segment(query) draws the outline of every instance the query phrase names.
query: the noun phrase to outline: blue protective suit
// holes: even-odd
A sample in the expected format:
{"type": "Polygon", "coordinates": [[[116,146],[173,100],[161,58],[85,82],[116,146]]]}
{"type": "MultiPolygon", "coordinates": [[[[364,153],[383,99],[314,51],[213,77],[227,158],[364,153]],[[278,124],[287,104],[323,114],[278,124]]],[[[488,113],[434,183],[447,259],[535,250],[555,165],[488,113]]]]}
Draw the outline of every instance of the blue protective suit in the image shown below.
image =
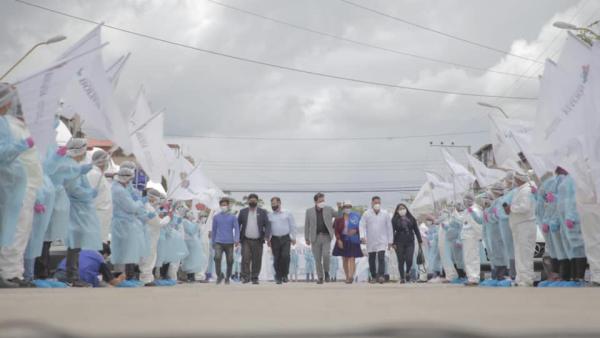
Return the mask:
{"type": "MultiPolygon", "coordinates": [[[[90,185],[85,174],[92,167],[88,165],[82,165],[80,168],[80,175],[73,179],[65,181],[64,186],[70,201],[69,223],[67,231],[67,239],[66,243],[68,247],[73,249],[80,248],[84,250],[102,250],[102,244],[100,224],[96,212],[94,201],[96,191],[90,185]]],[[[71,161],[75,162],[72,158],[67,158],[71,161]]]]}
{"type": "Polygon", "coordinates": [[[314,274],[315,272],[315,260],[314,256],[312,252],[313,251],[308,248],[304,250],[305,266],[305,273],[308,274],[314,274]]]}
{"type": "Polygon", "coordinates": [[[439,226],[436,225],[431,227],[429,232],[430,240],[429,252],[427,254],[426,262],[428,262],[430,271],[441,273],[442,269],[441,259],[439,249],[439,226]]]}
{"type": "Polygon", "coordinates": [[[162,228],[158,244],[158,250],[157,265],[161,265],[165,263],[178,263],[189,254],[185,241],[182,226],[182,218],[174,215],[168,225],[162,228]]]}
{"type": "Polygon", "coordinates": [[[26,150],[29,149],[26,143],[22,140],[16,140],[13,136],[8,122],[3,115],[0,119],[0,246],[7,246],[13,243],[18,217],[22,206],[25,195],[27,183],[27,174],[24,167],[17,157],[26,150]]]}
{"type": "Polygon", "coordinates": [[[551,193],[555,195],[555,200],[551,202],[546,201],[546,208],[544,218],[544,224],[548,224],[550,229],[550,235],[553,245],[554,252],[556,256],[555,258],[559,260],[568,259],[567,253],[568,249],[568,243],[561,230],[561,222],[558,207],[558,186],[559,182],[556,176],[549,179],[545,185],[544,183],[544,189],[546,194],[551,193]]]}
{"type": "Polygon", "coordinates": [[[544,221],[546,210],[546,205],[545,198],[546,190],[548,186],[549,178],[541,182],[538,192],[534,194],[535,212],[536,221],[545,240],[545,255],[552,258],[556,258],[552,238],[550,233],[544,231],[544,221]]]}
{"type": "Polygon", "coordinates": [[[137,264],[144,255],[147,247],[143,227],[138,215],[147,214],[144,205],[140,202],[134,201],[130,192],[120,183],[115,181],[112,185],[113,219],[111,225],[111,261],[115,264],[137,264]]]}
{"type": "Polygon", "coordinates": [[[509,219],[509,215],[505,212],[502,206],[504,203],[511,204],[514,195],[517,189],[512,189],[500,198],[501,202],[499,203],[498,214],[498,222],[500,229],[506,255],[509,260],[514,260],[515,256],[513,238],[512,231],[510,227],[509,219]]]}
{"type": "Polygon", "coordinates": [[[55,196],[53,208],[51,211],[51,216],[45,236],[44,241],[49,241],[60,240],[66,243],[67,239],[67,231],[69,226],[70,212],[70,201],[64,186],[65,182],[77,178],[81,173],[80,166],[70,158],[66,156],[60,156],[56,154],[56,148],[53,145],[49,150],[55,154],[52,158],[54,165],[45,165],[44,172],[51,180],[54,186],[55,196]]]}
{"type": "Polygon", "coordinates": [[[568,243],[566,255],[569,259],[586,257],[584,243],[581,228],[581,222],[576,203],[575,183],[573,179],[570,175],[561,175],[557,176],[557,189],[558,193],[557,200],[557,205],[559,217],[561,225],[561,233],[568,243]],[[570,230],[567,226],[567,221],[573,221],[573,226],[570,230]]]}
{"type": "Polygon", "coordinates": [[[32,229],[26,250],[24,256],[25,259],[32,259],[41,256],[44,237],[48,227],[54,206],[55,192],[51,179],[44,173],[43,184],[38,190],[36,196],[36,204],[44,205],[46,211],[42,213],[34,213],[32,229]]]}
{"type": "Polygon", "coordinates": [[[463,225],[463,219],[455,214],[450,217],[448,226],[446,229],[446,246],[450,249],[452,260],[456,266],[460,269],[464,269],[464,259],[462,246],[461,233],[463,225]]]}
{"type": "Polygon", "coordinates": [[[183,271],[187,273],[197,273],[202,272],[203,263],[206,259],[199,233],[199,225],[184,218],[183,222],[183,226],[185,234],[185,243],[189,254],[183,259],[182,263],[183,271]]]}
{"type": "Polygon", "coordinates": [[[499,215],[502,208],[503,198],[498,198],[493,201],[491,206],[488,211],[488,229],[487,234],[489,239],[489,245],[488,249],[491,249],[491,254],[490,258],[491,262],[494,267],[505,266],[509,266],[509,260],[502,235],[501,227],[499,223],[499,215]]]}

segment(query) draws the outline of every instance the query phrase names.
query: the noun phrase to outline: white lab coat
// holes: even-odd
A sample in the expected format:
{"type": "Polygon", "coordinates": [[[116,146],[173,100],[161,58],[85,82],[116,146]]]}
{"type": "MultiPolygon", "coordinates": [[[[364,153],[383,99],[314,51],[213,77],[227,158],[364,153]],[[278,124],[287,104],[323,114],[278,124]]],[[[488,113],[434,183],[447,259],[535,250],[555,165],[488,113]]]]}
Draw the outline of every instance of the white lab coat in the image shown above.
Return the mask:
{"type": "Polygon", "coordinates": [[[87,177],[91,187],[97,190],[98,194],[94,201],[96,210],[100,225],[101,231],[102,241],[108,241],[110,232],[113,213],[111,185],[106,179],[99,167],[95,166],[88,172],[87,177]]]}
{"type": "Polygon", "coordinates": [[[518,286],[533,286],[535,276],[534,269],[534,255],[536,242],[537,228],[535,221],[535,206],[532,191],[532,186],[529,184],[524,184],[518,188],[511,203],[511,212],[509,216],[509,223],[513,236],[515,254],[516,282],[518,286]]]}
{"type": "MultiPolygon", "coordinates": [[[[146,222],[147,239],[150,251],[149,255],[142,258],[139,265],[140,271],[140,280],[145,284],[152,282],[154,278],[152,271],[156,264],[157,254],[157,249],[161,228],[169,223],[170,219],[168,216],[161,220],[158,215],[146,222]]],[[[156,213],[158,212],[148,201],[145,205],[146,211],[150,213],[156,213]]]]}
{"type": "MultiPolygon", "coordinates": [[[[35,202],[37,189],[43,184],[43,172],[38,152],[35,146],[20,154],[18,158],[24,166],[27,176],[27,185],[24,200],[18,217],[13,244],[0,248],[0,276],[5,279],[22,278],[24,270],[24,255],[31,231],[34,213],[33,209],[35,202]]],[[[5,115],[15,140],[22,140],[31,136],[24,122],[10,115],[5,115]]]]}
{"type": "Polygon", "coordinates": [[[393,244],[393,230],[390,215],[385,210],[381,210],[376,214],[372,208],[363,213],[359,226],[360,228],[361,238],[366,239],[367,243],[367,252],[373,252],[384,251],[388,249],[389,244],[393,244]]]}

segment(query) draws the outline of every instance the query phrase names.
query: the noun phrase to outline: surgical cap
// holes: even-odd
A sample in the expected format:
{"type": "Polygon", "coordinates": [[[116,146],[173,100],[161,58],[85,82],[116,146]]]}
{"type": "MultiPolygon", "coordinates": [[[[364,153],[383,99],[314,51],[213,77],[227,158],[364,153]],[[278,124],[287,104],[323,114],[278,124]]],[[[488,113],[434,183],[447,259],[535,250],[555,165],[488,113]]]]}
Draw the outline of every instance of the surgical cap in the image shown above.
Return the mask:
{"type": "Polygon", "coordinates": [[[98,166],[106,164],[108,162],[109,156],[107,152],[103,150],[100,149],[100,150],[95,151],[92,156],[92,162],[93,164],[98,166]]]}
{"type": "Polygon", "coordinates": [[[134,176],[134,172],[132,169],[124,167],[121,167],[118,172],[117,174],[118,176],[118,181],[122,183],[126,183],[130,181],[133,177],[134,176]]]}
{"type": "Polygon", "coordinates": [[[83,138],[71,138],[67,143],[66,148],[67,146],[67,155],[71,157],[75,157],[80,156],[85,154],[87,149],[87,140],[83,138]]]}
{"type": "Polygon", "coordinates": [[[514,177],[520,181],[525,182],[527,182],[529,180],[529,176],[526,174],[521,173],[519,172],[515,172],[514,177]]]}
{"type": "Polygon", "coordinates": [[[128,168],[132,170],[135,170],[137,167],[135,163],[131,161],[123,161],[125,162],[121,163],[120,167],[128,168]]]}

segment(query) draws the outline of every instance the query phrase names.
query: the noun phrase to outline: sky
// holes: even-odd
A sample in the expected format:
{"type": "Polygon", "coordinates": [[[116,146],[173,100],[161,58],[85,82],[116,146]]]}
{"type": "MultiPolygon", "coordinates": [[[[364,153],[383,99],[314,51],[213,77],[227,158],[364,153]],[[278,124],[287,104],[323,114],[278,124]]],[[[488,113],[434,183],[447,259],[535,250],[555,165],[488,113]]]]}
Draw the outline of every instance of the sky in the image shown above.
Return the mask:
{"type": "MultiPolygon", "coordinates": [[[[470,146],[473,151],[489,142],[489,114],[499,113],[477,105],[478,100],[499,105],[513,118],[530,119],[535,115],[536,101],[472,97],[404,90],[320,77],[240,61],[151,40],[104,28],[103,40],[111,43],[102,52],[107,65],[129,51],[132,55],[121,76],[116,93],[122,111],[131,111],[139,86],[144,86],[155,112],[165,108],[165,134],[169,142],[181,144],[184,150],[201,162],[208,175],[224,190],[263,191],[302,190],[306,193],[261,192],[263,199],[280,194],[286,207],[302,218],[302,210],[312,205],[312,196],[315,191],[366,190],[360,193],[329,193],[326,198],[330,204],[346,199],[366,206],[373,194],[379,194],[388,208],[416,192],[375,192],[388,188],[416,189],[425,182],[424,170],[447,173],[439,148],[430,146],[430,142],[470,146]]],[[[413,87],[506,96],[536,97],[542,64],[461,42],[357,7],[340,0],[214,0],[221,3],[306,28],[389,49],[484,69],[476,71],[409,57],[304,31],[228,8],[207,0],[169,1],[138,1],[26,0],[52,9],[179,43],[269,63],[339,76],[413,87]],[[494,73],[489,70],[526,75],[522,77],[494,73]]],[[[548,57],[556,59],[567,34],[551,26],[556,20],[586,25],[600,17],[600,2],[589,0],[410,0],[382,1],[350,0],[355,3],[448,34],[541,62],[548,57]]],[[[35,43],[59,34],[69,37],[63,42],[39,48],[5,79],[12,82],[48,65],[95,25],[8,0],[0,0],[0,70],[6,70],[35,43]]],[[[463,162],[462,147],[451,152],[463,162]]]]}

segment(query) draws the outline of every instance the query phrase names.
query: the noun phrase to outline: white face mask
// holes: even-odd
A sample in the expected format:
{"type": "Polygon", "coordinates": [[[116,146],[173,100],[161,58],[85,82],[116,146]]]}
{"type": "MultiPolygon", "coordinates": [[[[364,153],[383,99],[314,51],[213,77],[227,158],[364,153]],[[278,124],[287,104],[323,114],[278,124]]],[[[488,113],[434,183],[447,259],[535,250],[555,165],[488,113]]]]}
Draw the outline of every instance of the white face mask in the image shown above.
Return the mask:
{"type": "Polygon", "coordinates": [[[426,223],[429,227],[430,226],[433,224],[432,221],[426,221],[426,223]]]}
{"type": "Polygon", "coordinates": [[[381,207],[380,204],[376,204],[374,205],[373,206],[373,210],[378,211],[382,208],[381,207]]]}
{"type": "Polygon", "coordinates": [[[321,209],[322,209],[326,206],[325,202],[321,202],[317,204],[317,207],[321,209]]]}
{"type": "Polygon", "coordinates": [[[343,210],[344,214],[350,214],[352,210],[351,208],[344,208],[343,210]]]}
{"type": "Polygon", "coordinates": [[[227,213],[229,211],[229,207],[227,206],[221,206],[220,208],[223,213],[227,213]]]}
{"type": "Polygon", "coordinates": [[[405,216],[407,214],[407,210],[405,209],[399,209],[398,212],[400,216],[405,216]]]}

